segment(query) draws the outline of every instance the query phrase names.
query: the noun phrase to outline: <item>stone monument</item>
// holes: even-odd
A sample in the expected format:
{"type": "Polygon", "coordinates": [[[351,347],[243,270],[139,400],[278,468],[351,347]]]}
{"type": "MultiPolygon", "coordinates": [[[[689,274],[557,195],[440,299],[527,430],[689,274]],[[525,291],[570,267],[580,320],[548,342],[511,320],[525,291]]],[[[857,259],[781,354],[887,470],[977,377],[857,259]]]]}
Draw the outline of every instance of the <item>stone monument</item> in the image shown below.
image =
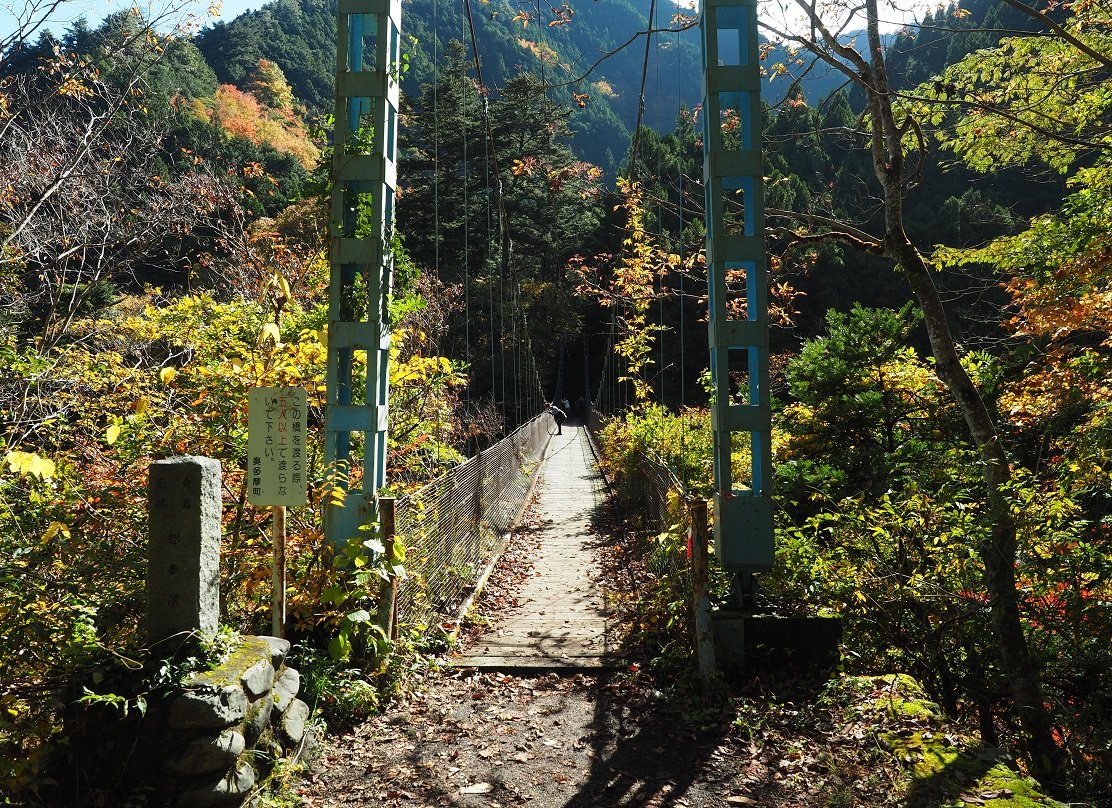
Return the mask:
{"type": "Polygon", "coordinates": [[[219,560],[222,504],[220,462],[214,458],[183,456],[156,461],[150,467],[149,496],[149,538],[147,636],[152,645],[176,636],[196,631],[209,635],[216,634],[219,617],[219,560]]]}

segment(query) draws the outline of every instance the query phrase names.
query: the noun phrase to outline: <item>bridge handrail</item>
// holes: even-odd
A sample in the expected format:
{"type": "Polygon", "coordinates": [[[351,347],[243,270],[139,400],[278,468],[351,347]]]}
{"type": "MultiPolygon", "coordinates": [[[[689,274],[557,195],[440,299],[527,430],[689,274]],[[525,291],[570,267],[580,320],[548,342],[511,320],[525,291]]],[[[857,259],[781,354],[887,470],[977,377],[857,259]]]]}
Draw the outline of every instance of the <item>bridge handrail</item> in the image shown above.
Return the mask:
{"type": "MultiPolygon", "coordinates": [[[[630,515],[645,536],[651,540],[662,534],[687,529],[688,509],[692,496],[673,469],[655,452],[650,449],[639,452],[635,465],[637,478],[632,485],[623,488],[637,492],[637,501],[630,515]],[[678,511],[669,500],[669,493],[675,490],[682,506],[678,511]]],[[[657,579],[672,588],[676,599],[681,599],[687,604],[682,613],[691,616],[694,596],[691,565],[684,548],[657,545],[650,548],[646,558],[649,569],[657,579]]],[[[600,459],[605,445],[597,437],[605,422],[605,416],[593,410],[588,420],[588,432],[600,459]]],[[[694,626],[689,624],[689,637],[694,637],[694,626]]],[[[608,480],[608,487],[615,481],[608,480]]]]}
{"type": "Polygon", "coordinates": [[[406,546],[406,579],[400,583],[397,602],[399,623],[424,630],[453,617],[475,585],[477,579],[519,517],[527,501],[551,434],[552,417],[542,413],[524,424],[505,438],[396,502],[396,536],[406,546]]]}

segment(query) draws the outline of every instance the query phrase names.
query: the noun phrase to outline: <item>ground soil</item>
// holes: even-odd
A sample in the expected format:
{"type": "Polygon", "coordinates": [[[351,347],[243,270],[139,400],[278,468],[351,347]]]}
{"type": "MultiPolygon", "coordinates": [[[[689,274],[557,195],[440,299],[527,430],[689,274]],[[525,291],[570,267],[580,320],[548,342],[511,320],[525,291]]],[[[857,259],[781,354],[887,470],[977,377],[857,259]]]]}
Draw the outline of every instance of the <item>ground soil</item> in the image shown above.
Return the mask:
{"type": "MultiPolygon", "coordinates": [[[[563,808],[629,808],[647,806],[702,808],[749,805],[765,808],[834,808],[925,805],[909,794],[910,780],[904,767],[879,739],[884,732],[946,732],[936,721],[918,716],[889,716],[867,708],[885,698],[883,686],[848,691],[836,678],[792,675],[756,678],[722,685],[714,698],[703,698],[696,683],[677,666],[659,671],[634,644],[619,668],[594,675],[542,673],[510,675],[444,667],[421,678],[401,702],[345,733],[326,737],[296,790],[305,806],[435,806],[563,808]]],[[[532,526],[528,518],[491,578],[461,638],[464,648],[513,606],[516,588],[529,576],[532,526]]],[[[600,567],[608,588],[627,593],[612,604],[616,620],[636,621],[636,590],[649,576],[622,526],[610,525],[598,531],[626,539],[599,541],[600,567]]]]}

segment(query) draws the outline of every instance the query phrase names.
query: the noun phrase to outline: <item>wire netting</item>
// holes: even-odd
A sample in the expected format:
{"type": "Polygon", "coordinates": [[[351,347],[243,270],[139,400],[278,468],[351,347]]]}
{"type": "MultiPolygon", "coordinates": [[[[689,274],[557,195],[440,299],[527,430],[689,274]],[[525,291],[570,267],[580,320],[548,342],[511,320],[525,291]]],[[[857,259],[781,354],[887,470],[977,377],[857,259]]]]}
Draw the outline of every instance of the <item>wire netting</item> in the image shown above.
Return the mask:
{"type": "Polygon", "coordinates": [[[661,461],[643,453],[636,463],[637,477],[635,488],[640,494],[642,528],[657,546],[646,556],[650,571],[659,578],[668,580],[675,590],[683,593],[684,600],[690,604],[692,596],[692,583],[686,538],[688,526],[687,492],[675,473],[661,461]]]}
{"type": "Polygon", "coordinates": [[[396,501],[396,534],[406,548],[406,577],[398,592],[398,622],[422,629],[456,613],[524,507],[551,435],[552,418],[545,413],[528,421],[510,435],[415,492],[396,501]]]}
{"type": "MultiPolygon", "coordinates": [[[[625,465],[624,479],[608,481],[608,487],[617,492],[621,501],[623,521],[640,538],[645,564],[656,585],[670,590],[676,599],[690,606],[693,599],[691,568],[686,538],[689,528],[689,492],[673,470],[661,458],[641,452],[634,463],[625,465]]],[[[587,430],[597,456],[601,459],[606,449],[600,434],[608,418],[593,408],[587,420],[587,430]]],[[[687,608],[683,614],[691,614],[687,608]]]]}

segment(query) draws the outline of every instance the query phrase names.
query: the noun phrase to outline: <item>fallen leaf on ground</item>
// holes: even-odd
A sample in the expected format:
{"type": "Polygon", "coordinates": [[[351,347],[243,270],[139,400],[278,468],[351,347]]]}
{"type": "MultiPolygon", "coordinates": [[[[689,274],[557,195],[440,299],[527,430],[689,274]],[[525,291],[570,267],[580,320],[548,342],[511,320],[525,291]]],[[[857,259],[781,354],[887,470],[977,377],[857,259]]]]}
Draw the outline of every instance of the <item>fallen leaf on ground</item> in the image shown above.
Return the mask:
{"type": "Polygon", "coordinates": [[[727,805],[744,805],[749,806],[758,804],[757,801],[745,796],[736,795],[727,797],[727,805]]]}
{"type": "Polygon", "coordinates": [[[459,794],[486,794],[493,791],[493,785],[486,782],[481,782],[461,788],[459,794]]]}

